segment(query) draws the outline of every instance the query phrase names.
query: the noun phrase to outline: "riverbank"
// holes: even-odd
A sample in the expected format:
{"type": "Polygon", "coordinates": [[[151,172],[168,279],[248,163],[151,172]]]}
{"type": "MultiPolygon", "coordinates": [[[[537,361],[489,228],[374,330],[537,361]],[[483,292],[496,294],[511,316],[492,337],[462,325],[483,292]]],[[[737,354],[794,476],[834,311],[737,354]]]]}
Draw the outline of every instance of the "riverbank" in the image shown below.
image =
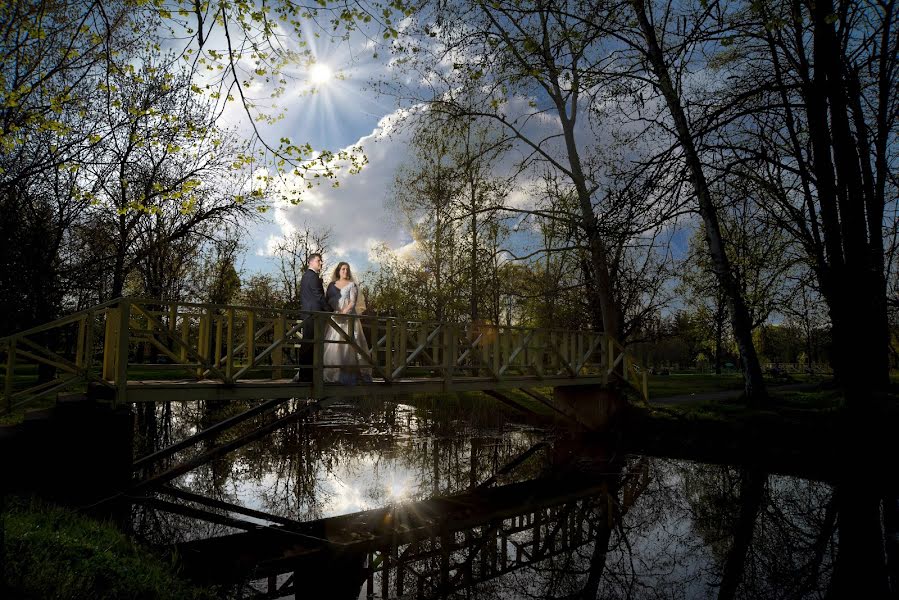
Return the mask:
{"type": "Polygon", "coordinates": [[[792,473],[815,479],[832,480],[848,470],[865,470],[875,476],[884,462],[892,466],[899,462],[899,448],[892,439],[899,420],[899,394],[883,395],[871,400],[871,410],[852,412],[845,408],[842,391],[829,386],[790,385],[771,389],[771,404],[763,409],[746,408],[738,394],[723,396],[718,392],[632,405],[619,424],[628,451],[685,458],[718,463],[741,464],[772,472],[785,469],[792,473]]]}
{"type": "Polygon", "coordinates": [[[211,600],[220,596],[214,591],[194,587],[177,577],[173,556],[164,559],[135,544],[113,524],[95,520],[71,510],[54,506],[38,500],[4,496],[0,519],[3,579],[0,583],[0,596],[7,598],[28,599],[63,598],[71,599],[116,600],[127,598],[140,598],[164,600],[211,600]]]}

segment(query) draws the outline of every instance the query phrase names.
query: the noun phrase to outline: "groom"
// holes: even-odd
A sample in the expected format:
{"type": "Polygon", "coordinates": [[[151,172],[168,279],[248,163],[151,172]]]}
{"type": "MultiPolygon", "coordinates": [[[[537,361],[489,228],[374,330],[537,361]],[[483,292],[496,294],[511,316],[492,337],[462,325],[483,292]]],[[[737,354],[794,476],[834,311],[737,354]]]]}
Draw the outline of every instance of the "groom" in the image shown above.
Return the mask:
{"type": "MultiPolygon", "coordinates": [[[[322,258],[320,253],[312,253],[309,257],[307,262],[308,266],[301,279],[300,286],[300,302],[304,320],[310,312],[330,311],[325,299],[323,284],[320,274],[322,266],[322,258]]],[[[314,319],[307,319],[303,326],[303,343],[299,351],[299,364],[307,367],[312,365],[314,348],[311,342],[314,336],[314,319]]],[[[294,382],[312,382],[312,372],[310,368],[303,369],[301,368],[294,378],[294,382]]]]}

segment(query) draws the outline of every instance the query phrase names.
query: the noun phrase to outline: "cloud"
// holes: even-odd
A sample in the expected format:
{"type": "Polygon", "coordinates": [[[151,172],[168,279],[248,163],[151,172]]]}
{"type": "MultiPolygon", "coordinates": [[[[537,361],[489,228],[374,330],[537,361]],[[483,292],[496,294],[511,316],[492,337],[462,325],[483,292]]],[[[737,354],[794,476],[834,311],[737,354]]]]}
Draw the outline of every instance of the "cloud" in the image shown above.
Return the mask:
{"type": "MultiPolygon", "coordinates": [[[[343,259],[364,263],[368,261],[370,248],[382,242],[393,248],[399,248],[409,242],[409,236],[400,226],[398,221],[385,205],[393,185],[396,170],[407,158],[408,134],[395,124],[407,111],[398,110],[382,118],[372,132],[359,138],[352,146],[362,146],[369,163],[357,174],[339,173],[339,187],[334,187],[326,181],[302,193],[300,203],[296,205],[281,203],[275,209],[274,220],[282,236],[296,229],[310,228],[314,231],[331,231],[331,259],[343,259]]],[[[289,186],[303,186],[302,182],[289,177],[274,185],[289,186]]],[[[280,236],[271,236],[267,244],[269,253],[280,236]]]]}

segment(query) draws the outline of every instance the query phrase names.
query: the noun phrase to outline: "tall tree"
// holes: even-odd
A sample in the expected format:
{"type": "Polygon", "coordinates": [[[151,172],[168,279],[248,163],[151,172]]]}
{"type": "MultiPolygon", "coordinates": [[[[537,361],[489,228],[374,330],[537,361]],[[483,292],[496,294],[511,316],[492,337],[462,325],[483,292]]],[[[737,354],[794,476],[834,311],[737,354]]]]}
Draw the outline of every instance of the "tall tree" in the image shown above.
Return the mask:
{"type": "Polygon", "coordinates": [[[655,12],[644,0],[630,0],[630,13],[636,20],[638,37],[619,35],[645,63],[649,74],[648,81],[661,95],[668,110],[673,126],[673,133],[683,154],[683,159],[696,199],[698,211],[702,219],[713,269],[728,300],[730,318],[742,359],[746,398],[750,405],[760,406],[766,402],[767,394],[759,361],[752,339],[752,320],[726,250],[718,210],[698,145],[697,129],[689,118],[682,91],[684,83],[676,78],[677,74],[684,74],[693,49],[702,39],[711,9],[706,6],[696,10],[687,9],[684,15],[665,10],[661,19],[657,20],[655,12]],[[688,31],[667,31],[678,27],[677,21],[690,17],[688,31]]]}
{"type": "Polygon", "coordinates": [[[882,389],[888,384],[888,330],[884,233],[895,230],[897,182],[890,166],[895,162],[899,96],[899,25],[895,1],[832,2],[768,1],[748,4],[729,21],[734,48],[721,53],[721,59],[734,81],[734,90],[722,102],[731,109],[721,116],[731,124],[727,141],[738,157],[764,161],[767,167],[761,175],[771,187],[769,210],[803,247],[829,309],[834,345],[833,365],[838,378],[851,393],[847,397],[851,406],[866,406],[869,390],[882,389]]]}
{"type": "MultiPolygon", "coordinates": [[[[593,1],[557,2],[482,2],[463,0],[430,6],[404,34],[408,36],[398,48],[404,77],[413,70],[429,88],[413,100],[427,103],[430,110],[491,123],[509,140],[517,154],[513,171],[533,180],[548,171],[564,181],[565,189],[575,201],[575,211],[570,215],[578,231],[576,244],[583,244],[589,276],[585,288],[597,316],[591,326],[620,338],[626,333],[625,311],[616,281],[621,258],[637,237],[658,225],[659,207],[671,197],[648,193],[634,193],[634,189],[613,189],[597,156],[597,148],[603,146],[606,129],[591,109],[597,88],[605,84],[604,67],[612,59],[602,46],[594,26],[576,15],[595,13],[602,3],[593,1]],[[619,206],[622,193],[644,202],[621,219],[611,218],[619,206]],[[621,229],[608,236],[613,224],[621,229]]],[[[410,90],[399,85],[396,93],[406,98],[410,90]]],[[[534,206],[524,206],[522,212],[533,212],[534,206]]]]}
{"type": "Polygon", "coordinates": [[[285,307],[300,310],[300,283],[302,276],[308,265],[309,256],[313,253],[326,255],[330,247],[330,242],[332,235],[332,229],[316,230],[306,223],[284,235],[286,236],[275,245],[274,254],[278,260],[278,272],[280,276],[281,289],[285,297],[285,307]]]}

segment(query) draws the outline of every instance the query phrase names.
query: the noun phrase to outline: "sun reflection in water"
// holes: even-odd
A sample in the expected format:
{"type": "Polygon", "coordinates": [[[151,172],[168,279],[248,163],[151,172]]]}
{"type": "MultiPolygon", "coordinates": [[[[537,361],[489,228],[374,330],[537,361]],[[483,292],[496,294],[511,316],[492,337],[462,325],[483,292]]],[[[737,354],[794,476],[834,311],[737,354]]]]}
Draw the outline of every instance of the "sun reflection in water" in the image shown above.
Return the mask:
{"type": "Polygon", "coordinates": [[[396,474],[392,474],[386,486],[387,500],[394,503],[409,501],[412,496],[412,487],[408,477],[401,477],[396,474]]]}

